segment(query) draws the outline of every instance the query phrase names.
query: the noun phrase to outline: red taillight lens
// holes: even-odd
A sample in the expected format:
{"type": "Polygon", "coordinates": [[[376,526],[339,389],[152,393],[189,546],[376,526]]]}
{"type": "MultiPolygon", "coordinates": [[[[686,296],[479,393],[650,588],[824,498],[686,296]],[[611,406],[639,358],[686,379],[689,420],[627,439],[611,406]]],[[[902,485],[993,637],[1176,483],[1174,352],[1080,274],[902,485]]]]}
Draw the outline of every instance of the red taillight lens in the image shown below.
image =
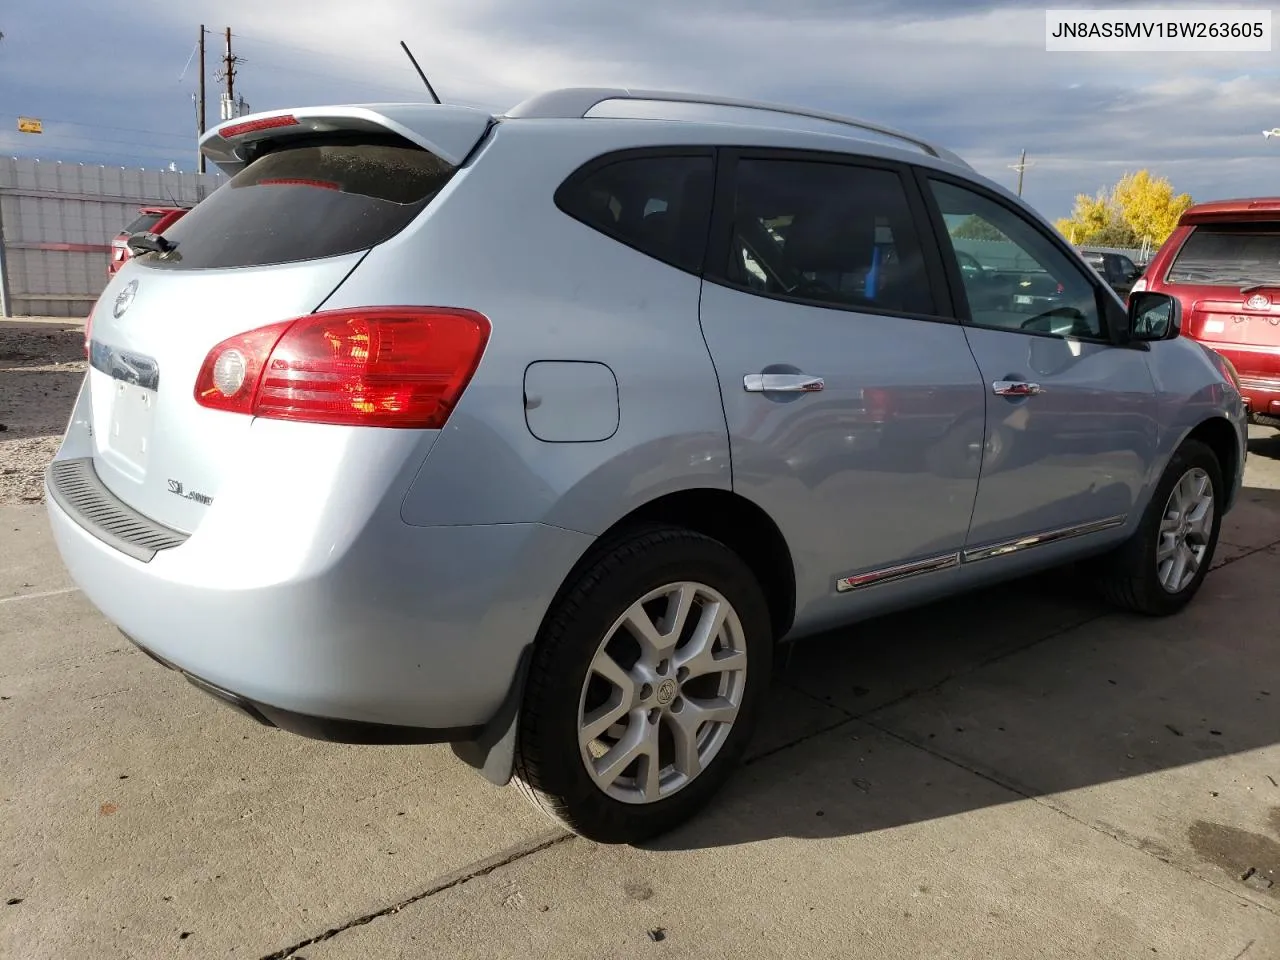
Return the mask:
{"type": "Polygon", "coordinates": [[[487,343],[491,325],[484,316],[468,310],[405,307],[328,311],[258,329],[222,342],[208,354],[197,379],[194,397],[203,406],[267,418],[319,423],[427,429],[442,428],[473,375],[487,343]]]}
{"type": "Polygon", "coordinates": [[[864,407],[869,420],[876,422],[883,422],[888,419],[890,411],[890,395],[888,390],[883,388],[865,388],[863,394],[864,407]]]}
{"type": "Polygon", "coordinates": [[[298,121],[293,115],[282,115],[273,117],[263,118],[226,126],[217,131],[222,138],[230,138],[247,133],[290,126],[298,125],[298,121]]]}

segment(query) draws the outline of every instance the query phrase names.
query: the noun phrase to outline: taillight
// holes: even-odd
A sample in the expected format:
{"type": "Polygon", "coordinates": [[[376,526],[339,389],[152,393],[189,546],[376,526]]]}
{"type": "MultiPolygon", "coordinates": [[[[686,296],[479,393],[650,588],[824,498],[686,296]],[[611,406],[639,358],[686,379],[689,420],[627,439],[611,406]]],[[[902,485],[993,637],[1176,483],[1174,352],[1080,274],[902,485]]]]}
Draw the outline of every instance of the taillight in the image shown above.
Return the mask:
{"type": "Polygon", "coordinates": [[[267,418],[317,423],[427,429],[442,428],[477,368],[491,331],[488,319],[473,311],[449,308],[381,307],[364,309],[326,311],[260,328],[224,341],[209,351],[196,380],[195,399],[204,407],[267,418]]]}
{"type": "Polygon", "coordinates": [[[1145,275],[1135,280],[1131,289],[1131,292],[1142,292],[1146,290],[1148,285],[1145,275]]]}
{"type": "Polygon", "coordinates": [[[293,115],[280,115],[276,116],[247,121],[222,127],[218,132],[221,137],[229,138],[252,132],[298,125],[298,121],[293,115]]]}
{"type": "Polygon", "coordinates": [[[865,388],[863,394],[864,408],[867,418],[873,422],[884,422],[888,420],[890,412],[890,395],[888,390],[883,388],[865,388]]]}

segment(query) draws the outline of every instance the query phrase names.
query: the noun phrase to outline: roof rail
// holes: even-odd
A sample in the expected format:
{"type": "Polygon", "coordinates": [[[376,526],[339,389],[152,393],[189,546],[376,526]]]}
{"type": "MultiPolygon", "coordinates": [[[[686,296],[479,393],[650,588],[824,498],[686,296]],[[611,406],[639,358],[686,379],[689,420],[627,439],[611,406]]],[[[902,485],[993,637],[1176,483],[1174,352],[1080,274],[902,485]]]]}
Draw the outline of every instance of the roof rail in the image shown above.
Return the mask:
{"type": "Polygon", "coordinates": [[[928,154],[968,168],[968,164],[951,151],[904,132],[867,121],[841,115],[791,106],[756,101],[679,92],[623,88],[589,87],[551,90],[531,97],[510,110],[505,116],[512,119],[583,119],[595,106],[611,100],[652,101],[751,109],[835,123],[886,136],[914,145],[928,154]]]}

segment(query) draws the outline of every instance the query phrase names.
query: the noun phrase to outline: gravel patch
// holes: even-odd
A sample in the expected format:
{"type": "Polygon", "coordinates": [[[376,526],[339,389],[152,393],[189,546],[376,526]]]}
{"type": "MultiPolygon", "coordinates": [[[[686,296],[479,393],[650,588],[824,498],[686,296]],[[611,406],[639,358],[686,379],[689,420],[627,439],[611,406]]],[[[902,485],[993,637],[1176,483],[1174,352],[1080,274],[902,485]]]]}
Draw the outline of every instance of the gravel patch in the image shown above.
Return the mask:
{"type": "Polygon", "coordinates": [[[42,475],[49,461],[56,452],[87,367],[83,349],[83,327],[75,320],[63,324],[25,324],[0,321],[0,505],[43,502],[42,475]]]}

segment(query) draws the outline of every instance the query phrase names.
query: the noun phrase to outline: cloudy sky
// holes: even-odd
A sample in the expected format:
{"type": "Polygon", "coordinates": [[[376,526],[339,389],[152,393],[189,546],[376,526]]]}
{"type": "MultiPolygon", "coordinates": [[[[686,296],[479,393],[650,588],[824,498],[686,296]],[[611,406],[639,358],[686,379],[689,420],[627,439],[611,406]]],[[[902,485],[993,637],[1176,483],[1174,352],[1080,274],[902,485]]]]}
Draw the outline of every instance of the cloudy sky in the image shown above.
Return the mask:
{"type": "MultiPolygon", "coordinates": [[[[865,117],[926,135],[956,150],[983,173],[1012,187],[1019,150],[1029,151],[1024,196],[1051,218],[1068,213],[1074,195],[1113,183],[1124,171],[1147,166],[1199,200],[1277,192],[1280,140],[1264,141],[1260,131],[1280,125],[1280,52],[1249,54],[1045,53],[1044,4],[1014,0],[390,0],[204,0],[108,2],[98,0],[13,0],[0,14],[0,154],[146,167],[194,168],[194,45],[201,20],[210,28],[209,119],[217,121],[217,61],[228,24],[240,63],[237,88],[255,110],[325,102],[422,99],[422,89],[397,41],[407,40],[444,100],[505,109],[535,90],[568,85],[621,85],[682,89],[791,102],[865,117]],[[18,114],[43,119],[45,135],[21,135],[15,128],[18,114]]],[[[1169,8],[1180,4],[1113,1],[1096,7],[1169,8]]]]}

